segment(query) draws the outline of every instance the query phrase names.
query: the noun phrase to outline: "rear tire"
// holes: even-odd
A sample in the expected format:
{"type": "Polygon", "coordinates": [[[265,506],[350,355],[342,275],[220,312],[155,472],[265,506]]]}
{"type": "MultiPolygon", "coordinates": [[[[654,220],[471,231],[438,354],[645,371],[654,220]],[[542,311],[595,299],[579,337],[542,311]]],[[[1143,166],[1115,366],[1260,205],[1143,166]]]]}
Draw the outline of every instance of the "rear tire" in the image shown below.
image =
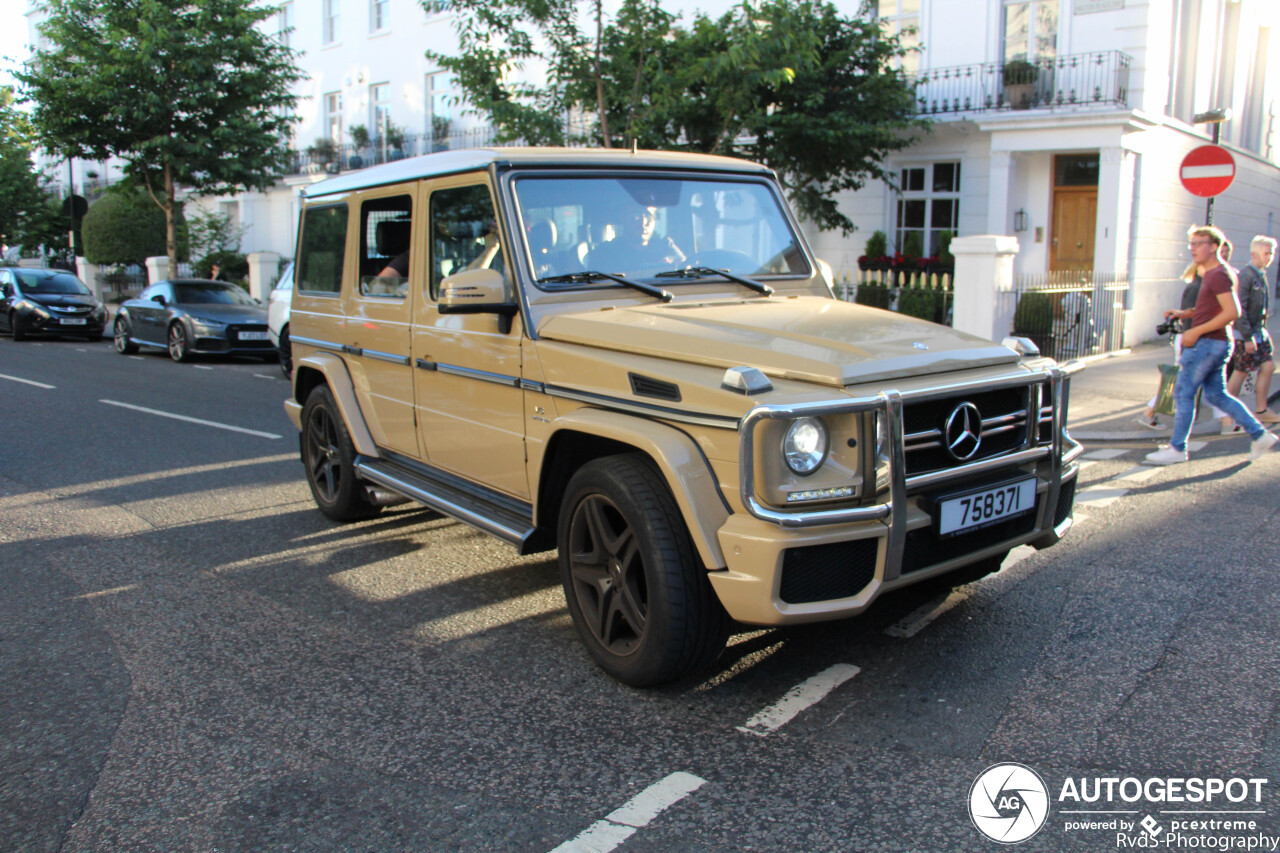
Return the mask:
{"type": "Polygon", "coordinates": [[[382,507],[371,503],[365,486],[357,479],[354,466],[356,452],[340,412],[329,389],[323,385],[314,389],[308,397],[302,413],[302,435],[301,452],[308,483],[317,506],[330,519],[341,522],[364,520],[380,514],[382,507]]]}
{"type": "Polygon", "coordinates": [[[129,340],[130,330],[128,322],[124,317],[118,317],[115,321],[113,328],[114,332],[113,344],[116,351],[123,355],[135,354],[138,350],[138,346],[129,340]]]}
{"type": "Polygon", "coordinates": [[[278,345],[279,361],[281,369],[286,379],[291,379],[292,375],[292,362],[291,343],[289,337],[289,328],[287,324],[281,329],[278,340],[278,345]]]}
{"type": "Polygon", "coordinates": [[[598,665],[620,682],[639,688],[688,676],[710,665],[724,648],[731,622],[714,592],[674,500],[659,472],[643,454],[627,454],[596,459],[573,474],[562,501],[558,528],[559,560],[566,598],[578,635],[598,665]]]}

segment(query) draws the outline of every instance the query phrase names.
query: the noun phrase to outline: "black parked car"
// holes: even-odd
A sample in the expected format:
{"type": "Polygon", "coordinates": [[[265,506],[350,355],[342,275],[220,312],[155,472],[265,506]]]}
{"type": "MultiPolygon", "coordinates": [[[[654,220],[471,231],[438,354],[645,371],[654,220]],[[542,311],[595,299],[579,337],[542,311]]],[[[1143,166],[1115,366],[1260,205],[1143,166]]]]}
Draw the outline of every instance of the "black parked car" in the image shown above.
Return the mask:
{"type": "Polygon", "coordinates": [[[135,353],[140,345],[166,348],[175,361],[187,361],[195,353],[260,355],[265,361],[275,361],[277,354],[268,334],[267,309],[237,285],[216,281],[196,279],[176,279],[153,283],[137,297],[121,304],[114,325],[114,348],[122,354],[135,353]]]}
{"type": "Polygon", "coordinates": [[[0,327],[11,333],[15,341],[23,340],[28,335],[38,333],[84,336],[91,340],[101,340],[107,321],[107,309],[76,276],[63,270],[48,269],[0,268],[0,327]]]}

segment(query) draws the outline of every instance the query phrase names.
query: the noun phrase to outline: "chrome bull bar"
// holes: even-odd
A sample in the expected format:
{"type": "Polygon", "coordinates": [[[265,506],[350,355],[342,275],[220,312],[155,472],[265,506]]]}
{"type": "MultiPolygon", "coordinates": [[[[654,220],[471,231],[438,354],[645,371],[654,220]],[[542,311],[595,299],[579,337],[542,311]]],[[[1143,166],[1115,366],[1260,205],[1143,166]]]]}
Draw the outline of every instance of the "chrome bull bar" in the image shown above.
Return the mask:
{"type": "Polygon", "coordinates": [[[1084,449],[1065,432],[1070,375],[1084,367],[1083,363],[1073,362],[1065,365],[1026,370],[990,379],[964,381],[907,392],[887,388],[873,396],[787,405],[764,405],[753,408],[740,422],[740,485],[742,502],[752,516],[788,528],[887,520],[887,576],[896,577],[901,564],[906,535],[907,498],[909,491],[954,481],[995,469],[1049,458],[1051,464],[1046,502],[1051,511],[1057,505],[1063,471],[1084,449]],[[756,426],[764,419],[791,419],[812,416],[867,413],[874,412],[884,418],[887,428],[889,488],[887,501],[866,506],[791,512],[778,511],[763,504],[756,498],[754,460],[756,426]],[[903,401],[913,401],[1027,385],[1032,385],[1027,417],[1028,439],[1024,449],[943,470],[906,477],[903,401]],[[1049,445],[1036,445],[1043,402],[1039,389],[1047,381],[1052,409],[1052,435],[1049,445]]]}

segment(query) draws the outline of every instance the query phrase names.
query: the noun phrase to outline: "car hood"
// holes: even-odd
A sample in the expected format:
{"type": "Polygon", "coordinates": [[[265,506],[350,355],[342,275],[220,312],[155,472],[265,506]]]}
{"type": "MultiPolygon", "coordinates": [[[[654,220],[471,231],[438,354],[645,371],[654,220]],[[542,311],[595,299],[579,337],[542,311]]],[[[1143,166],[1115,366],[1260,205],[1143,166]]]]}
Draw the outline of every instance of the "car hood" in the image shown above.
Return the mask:
{"type": "Polygon", "coordinates": [[[70,307],[74,306],[94,308],[102,303],[90,295],[66,294],[35,293],[23,293],[26,299],[47,306],[70,307]]]}
{"type": "Polygon", "coordinates": [[[822,297],[802,296],[725,302],[655,304],[556,315],[548,318],[538,330],[540,338],[719,367],[752,366],[774,377],[838,386],[1018,362],[1019,356],[1009,349],[973,335],[899,314],[822,297]]]}
{"type": "Polygon", "coordinates": [[[175,306],[192,317],[204,319],[226,324],[266,324],[267,320],[268,309],[264,306],[229,305],[219,304],[182,304],[175,306]]]}

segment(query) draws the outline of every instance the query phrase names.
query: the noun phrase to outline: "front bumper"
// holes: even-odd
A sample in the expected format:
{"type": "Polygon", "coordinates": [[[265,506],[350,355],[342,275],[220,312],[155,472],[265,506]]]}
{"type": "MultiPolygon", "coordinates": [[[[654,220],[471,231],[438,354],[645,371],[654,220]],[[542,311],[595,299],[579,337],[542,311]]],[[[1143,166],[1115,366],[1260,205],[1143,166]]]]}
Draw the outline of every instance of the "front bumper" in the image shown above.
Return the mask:
{"type": "MultiPolygon", "coordinates": [[[[791,418],[814,414],[880,412],[888,425],[888,487],[871,505],[804,512],[781,512],[762,505],[757,499],[751,466],[744,465],[741,472],[742,499],[749,512],[732,515],[717,534],[728,568],[708,574],[713,586],[730,615],[745,623],[771,625],[817,621],[857,615],[884,592],[934,577],[1027,543],[1043,548],[1055,543],[1070,527],[1081,447],[1065,431],[1068,375],[1080,367],[1070,366],[1008,376],[1005,385],[1047,383],[1051,406],[1050,441],[1041,444],[1039,422],[1028,424],[1025,448],[940,471],[908,476],[902,414],[904,395],[892,390],[868,397],[833,403],[758,408],[743,419],[741,459],[753,459],[753,425],[766,418],[791,418]],[[973,484],[1029,475],[1036,477],[1035,511],[944,540],[934,534],[932,497],[973,484]]],[[[906,395],[914,399],[966,392],[964,383],[906,395]]],[[[1027,411],[1044,412],[1038,391],[1027,411]]],[[[973,388],[993,386],[989,379],[973,388]]]]}

